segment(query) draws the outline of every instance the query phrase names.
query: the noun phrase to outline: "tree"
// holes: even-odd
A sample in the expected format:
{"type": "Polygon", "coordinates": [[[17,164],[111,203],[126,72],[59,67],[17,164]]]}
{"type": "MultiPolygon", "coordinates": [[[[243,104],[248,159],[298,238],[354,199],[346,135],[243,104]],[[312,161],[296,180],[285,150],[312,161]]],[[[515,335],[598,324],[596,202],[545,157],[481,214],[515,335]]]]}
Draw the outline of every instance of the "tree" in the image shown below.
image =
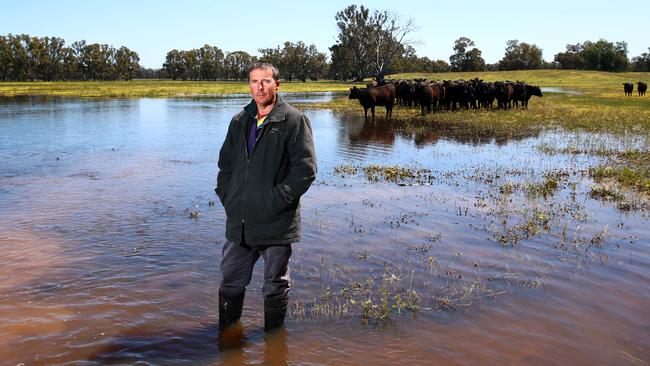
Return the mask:
{"type": "Polygon", "coordinates": [[[582,69],[584,64],[581,57],[582,45],[579,43],[574,45],[568,44],[566,46],[566,51],[562,53],[559,53],[554,56],[554,60],[559,64],[561,69],[582,69]]]}
{"type": "Polygon", "coordinates": [[[200,80],[200,65],[197,50],[193,49],[188,51],[180,51],[181,61],[184,69],[183,78],[184,81],[188,80],[200,80]]]}
{"type": "MultiPolygon", "coordinates": [[[[351,5],[337,13],[335,17],[339,31],[338,39],[336,45],[336,63],[334,56],[332,66],[346,66],[351,65],[353,75],[355,80],[359,81],[368,76],[372,77],[381,82],[390,69],[392,61],[403,52],[405,45],[412,43],[405,38],[415,29],[414,23],[410,20],[402,24],[397,15],[386,11],[376,11],[371,15],[370,10],[362,5],[359,8],[355,5],[351,5]],[[341,58],[348,59],[349,61],[341,60],[341,58]]],[[[346,74],[348,70],[341,70],[340,74],[346,74]]]]}
{"type": "Polygon", "coordinates": [[[83,40],[75,42],[69,47],[65,47],[65,40],[57,37],[32,37],[26,34],[16,35],[9,34],[5,36],[0,36],[0,81],[10,81],[41,80],[45,81],[62,80],[113,80],[119,77],[132,78],[137,71],[139,58],[136,53],[125,47],[118,50],[108,45],[88,44],[83,40]]]}
{"type": "Polygon", "coordinates": [[[602,39],[594,43],[595,42],[586,41],[583,45],[581,56],[585,63],[585,69],[603,71],[625,71],[628,65],[627,52],[627,44],[624,42],[617,42],[615,44],[602,39]]]}
{"type": "Polygon", "coordinates": [[[81,75],[79,69],[79,65],[77,57],[74,49],[70,47],[65,47],[62,51],[62,64],[63,62],[61,79],[66,80],[77,80],[81,79],[81,75]]]}
{"type": "Polygon", "coordinates": [[[244,51],[236,51],[227,54],[224,61],[224,72],[226,79],[233,80],[238,80],[240,81],[248,79],[247,71],[257,59],[244,51]]]}
{"type": "Polygon", "coordinates": [[[198,50],[199,68],[200,80],[216,80],[221,77],[223,70],[224,54],[222,50],[215,46],[211,46],[206,44],[198,50]]]}
{"type": "Polygon", "coordinates": [[[433,62],[432,68],[432,72],[437,73],[443,72],[447,72],[450,70],[450,66],[446,61],[442,60],[437,60],[433,62]]]}
{"type": "Polygon", "coordinates": [[[455,52],[454,54],[450,56],[450,63],[451,71],[483,71],[486,67],[484,59],[481,56],[481,51],[475,47],[475,43],[470,39],[466,37],[461,37],[456,40],[453,48],[455,52]]]}
{"type": "Polygon", "coordinates": [[[335,80],[349,80],[355,78],[356,69],[352,59],[349,55],[349,51],[342,46],[342,45],[336,44],[329,48],[331,55],[331,62],[328,74],[328,78],[335,80]]]}
{"type": "Polygon", "coordinates": [[[167,53],[165,63],[163,64],[163,68],[166,72],[167,76],[173,80],[182,79],[186,80],[182,59],[179,50],[173,49],[167,53]]]}
{"type": "Polygon", "coordinates": [[[538,48],[535,44],[531,45],[527,43],[519,43],[519,41],[515,39],[516,40],[510,40],[506,42],[507,47],[503,59],[499,61],[498,66],[500,70],[521,70],[538,69],[542,67],[543,63],[542,54],[542,50],[538,48]]]}
{"type": "Polygon", "coordinates": [[[139,70],[139,57],[137,53],[131,50],[124,46],[121,46],[115,53],[115,67],[117,75],[117,79],[127,80],[131,80],[135,77],[139,70]]]}
{"type": "Polygon", "coordinates": [[[640,55],[633,58],[632,60],[634,71],[649,72],[650,70],[650,46],[647,53],[643,53],[640,55]]]}
{"type": "Polygon", "coordinates": [[[26,35],[16,36],[10,36],[10,48],[13,55],[12,70],[12,79],[16,81],[26,81],[28,74],[27,66],[28,68],[28,55],[27,51],[23,45],[22,41],[26,35]]]}
{"type": "Polygon", "coordinates": [[[11,68],[12,56],[10,46],[7,40],[8,37],[0,36],[0,81],[6,81],[11,73],[11,68]]]}
{"type": "Polygon", "coordinates": [[[323,53],[319,53],[315,45],[306,46],[302,41],[294,43],[286,41],[282,47],[259,49],[259,51],[262,55],[260,59],[272,63],[278,67],[280,71],[280,77],[288,81],[295,79],[305,82],[307,78],[315,80],[326,75],[327,71],[327,56],[323,53]]]}
{"type": "Polygon", "coordinates": [[[587,41],[582,44],[570,45],[566,45],[566,52],[555,54],[555,60],[562,69],[581,69],[603,71],[624,71],[628,68],[629,62],[627,55],[628,51],[626,42],[618,42],[614,43],[601,39],[596,42],[587,41]]]}
{"type": "Polygon", "coordinates": [[[315,45],[311,44],[308,49],[308,58],[306,70],[306,75],[309,79],[314,81],[324,77],[327,75],[329,67],[327,63],[327,57],[325,53],[318,52],[318,51],[315,45]]]}
{"type": "Polygon", "coordinates": [[[43,75],[43,80],[49,81],[52,80],[59,80],[63,78],[64,62],[64,58],[65,54],[64,49],[65,42],[62,38],[54,37],[44,37],[44,44],[50,63],[47,67],[44,68],[43,75]]]}

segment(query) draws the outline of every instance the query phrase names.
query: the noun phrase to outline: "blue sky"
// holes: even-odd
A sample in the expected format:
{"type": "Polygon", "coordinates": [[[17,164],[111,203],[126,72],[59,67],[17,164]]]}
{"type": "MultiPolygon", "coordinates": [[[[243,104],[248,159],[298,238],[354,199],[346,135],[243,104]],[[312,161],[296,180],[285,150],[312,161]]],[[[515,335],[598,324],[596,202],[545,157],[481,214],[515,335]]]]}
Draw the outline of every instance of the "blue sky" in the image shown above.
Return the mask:
{"type": "Polygon", "coordinates": [[[35,36],[57,36],[65,39],[68,45],[77,40],[110,44],[116,47],[124,45],[137,52],[142,66],[160,68],[167,52],[172,49],[187,50],[208,44],[217,46],[226,52],[242,50],[256,55],[259,48],[274,47],[286,41],[312,43],[322,52],[328,52],[328,48],[336,42],[337,30],[334,18],[336,12],[353,3],[379,10],[389,10],[414,21],[418,28],[410,37],[416,42],[417,55],[449,61],[455,39],[465,35],[474,41],[489,64],[503,58],[506,40],[513,39],[533,44],[543,49],[544,58],[550,61],[556,53],[564,51],[566,44],[604,38],[610,41],[627,41],[630,58],[649,51],[650,43],[650,1],[558,1],[554,0],[484,1],[436,0],[422,1],[375,1],[359,2],[332,0],[308,1],[212,1],[190,0],[177,1],[117,0],[100,2],[63,0],[53,1],[22,0],[18,1],[3,0],[0,6],[0,35],[25,33],[35,36]]]}

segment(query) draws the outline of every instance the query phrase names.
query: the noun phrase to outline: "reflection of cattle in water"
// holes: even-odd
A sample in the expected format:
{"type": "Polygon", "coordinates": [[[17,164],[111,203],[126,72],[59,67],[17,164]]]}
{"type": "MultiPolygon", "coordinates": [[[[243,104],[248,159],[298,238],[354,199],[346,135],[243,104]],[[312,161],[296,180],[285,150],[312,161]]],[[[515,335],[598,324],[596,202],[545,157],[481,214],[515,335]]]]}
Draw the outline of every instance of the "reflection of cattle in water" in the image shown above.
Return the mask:
{"type": "Polygon", "coordinates": [[[631,96],[633,92],[634,84],[631,82],[626,82],[624,83],[623,84],[624,88],[624,92],[626,96],[631,96]]]}
{"type": "Polygon", "coordinates": [[[640,96],[645,96],[647,88],[647,83],[640,81],[638,82],[637,83],[638,87],[637,88],[639,97],[640,96]]]}
{"type": "Polygon", "coordinates": [[[358,99],[364,110],[364,116],[367,117],[367,110],[371,108],[372,118],[375,118],[375,106],[386,106],[386,116],[387,118],[391,116],[393,107],[395,103],[396,93],[395,87],[392,83],[375,87],[368,87],[364,89],[360,89],[356,87],[351,88],[350,91],[349,99],[358,99]]]}

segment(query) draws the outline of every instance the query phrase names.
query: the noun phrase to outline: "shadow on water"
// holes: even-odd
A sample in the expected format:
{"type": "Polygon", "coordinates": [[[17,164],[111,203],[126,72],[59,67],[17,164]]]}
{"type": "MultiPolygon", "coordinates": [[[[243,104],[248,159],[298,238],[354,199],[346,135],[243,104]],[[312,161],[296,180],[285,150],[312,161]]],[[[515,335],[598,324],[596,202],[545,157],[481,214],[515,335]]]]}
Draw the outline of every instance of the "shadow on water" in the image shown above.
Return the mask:
{"type": "Polygon", "coordinates": [[[260,329],[246,331],[240,326],[230,330],[230,334],[224,335],[220,334],[218,324],[214,323],[188,330],[176,329],[167,329],[156,332],[136,330],[108,341],[86,359],[94,364],[104,365],[143,362],[147,364],[182,364],[205,365],[217,362],[235,365],[244,364],[287,365],[288,348],[287,343],[288,332],[284,328],[268,333],[260,329]]]}

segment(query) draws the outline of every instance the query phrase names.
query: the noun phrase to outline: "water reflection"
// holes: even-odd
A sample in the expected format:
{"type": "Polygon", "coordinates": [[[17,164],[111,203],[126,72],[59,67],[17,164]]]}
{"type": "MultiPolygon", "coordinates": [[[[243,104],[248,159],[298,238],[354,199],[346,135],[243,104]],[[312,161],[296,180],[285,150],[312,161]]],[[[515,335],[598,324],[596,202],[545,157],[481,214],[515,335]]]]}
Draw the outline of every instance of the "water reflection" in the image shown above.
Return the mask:
{"type": "Polygon", "coordinates": [[[376,144],[393,145],[398,137],[407,140],[412,140],[417,147],[424,147],[428,145],[434,145],[441,139],[452,142],[476,146],[481,145],[492,144],[503,146],[511,142],[520,141],[527,139],[539,137],[542,128],[522,128],[517,130],[509,129],[500,129],[493,126],[482,126],[474,124],[452,123],[444,123],[424,120],[420,121],[414,120],[411,126],[405,126],[393,120],[381,119],[369,120],[362,117],[336,113],[335,117],[345,135],[341,135],[341,138],[347,138],[353,146],[376,144]]]}

